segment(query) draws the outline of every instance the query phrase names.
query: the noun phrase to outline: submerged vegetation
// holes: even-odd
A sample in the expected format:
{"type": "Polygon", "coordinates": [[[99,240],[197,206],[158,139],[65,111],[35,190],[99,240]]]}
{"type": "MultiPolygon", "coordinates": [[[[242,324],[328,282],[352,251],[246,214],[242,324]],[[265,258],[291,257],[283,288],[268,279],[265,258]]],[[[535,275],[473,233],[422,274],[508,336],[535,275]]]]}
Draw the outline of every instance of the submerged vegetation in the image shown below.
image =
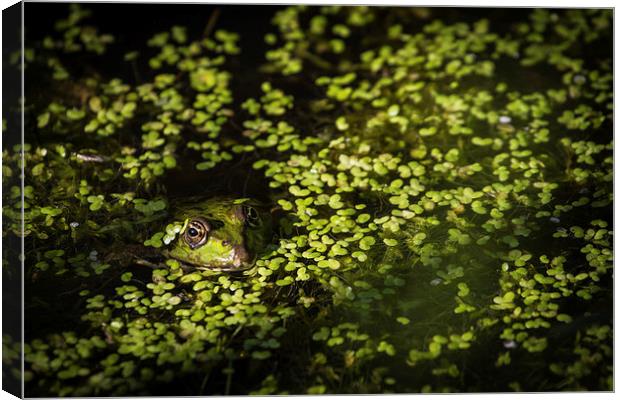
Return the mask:
{"type": "MultiPolygon", "coordinates": [[[[25,244],[26,320],[26,396],[54,396],[444,392],[507,391],[612,390],[612,101],[612,10],[521,10],[507,23],[470,12],[465,23],[436,9],[328,6],[275,8],[259,59],[250,65],[242,63],[244,33],[219,29],[216,10],[202,34],[180,25],[157,33],[139,50],[129,49],[103,26],[91,26],[89,10],[72,5],[67,18],[57,22],[52,33],[26,42],[25,244]],[[180,230],[168,214],[176,198],[188,192],[174,187],[182,175],[191,177],[191,195],[253,197],[269,202],[279,212],[278,233],[251,269],[238,274],[188,269],[170,258],[154,269],[130,261],[136,252],[167,249],[180,230]],[[127,63],[133,73],[118,76],[105,71],[106,64],[127,63]],[[125,55],[113,60],[109,53],[116,45],[125,55]]],[[[4,238],[20,236],[19,146],[4,151],[4,238]]],[[[2,268],[11,269],[19,254],[8,254],[2,268]]]]}

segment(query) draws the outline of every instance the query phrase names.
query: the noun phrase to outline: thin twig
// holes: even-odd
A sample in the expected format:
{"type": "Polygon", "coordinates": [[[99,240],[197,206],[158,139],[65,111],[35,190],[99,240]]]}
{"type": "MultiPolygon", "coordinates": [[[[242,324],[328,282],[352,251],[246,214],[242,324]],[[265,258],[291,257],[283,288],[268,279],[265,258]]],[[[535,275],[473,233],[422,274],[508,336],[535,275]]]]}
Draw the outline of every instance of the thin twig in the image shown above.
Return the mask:
{"type": "Polygon", "coordinates": [[[204,31],[203,32],[203,38],[207,38],[211,33],[212,29],[213,30],[221,12],[219,7],[218,6],[211,14],[204,31]]]}
{"type": "Polygon", "coordinates": [[[161,264],[153,263],[147,260],[143,259],[137,259],[133,262],[137,265],[149,267],[155,269],[161,268],[162,267],[161,264]]]}

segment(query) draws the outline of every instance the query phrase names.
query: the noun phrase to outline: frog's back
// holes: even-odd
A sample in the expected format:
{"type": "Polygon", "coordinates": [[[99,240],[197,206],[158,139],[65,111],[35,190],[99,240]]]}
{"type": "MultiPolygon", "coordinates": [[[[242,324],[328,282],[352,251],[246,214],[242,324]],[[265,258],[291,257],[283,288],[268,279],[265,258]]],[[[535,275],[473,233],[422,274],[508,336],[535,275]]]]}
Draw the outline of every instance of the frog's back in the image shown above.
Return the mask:
{"type": "Polygon", "coordinates": [[[265,208],[263,204],[253,199],[247,198],[240,198],[221,196],[207,198],[194,196],[173,201],[172,214],[179,219],[184,219],[199,214],[218,219],[224,217],[229,214],[232,209],[237,205],[246,205],[259,208],[261,210],[265,208]]]}

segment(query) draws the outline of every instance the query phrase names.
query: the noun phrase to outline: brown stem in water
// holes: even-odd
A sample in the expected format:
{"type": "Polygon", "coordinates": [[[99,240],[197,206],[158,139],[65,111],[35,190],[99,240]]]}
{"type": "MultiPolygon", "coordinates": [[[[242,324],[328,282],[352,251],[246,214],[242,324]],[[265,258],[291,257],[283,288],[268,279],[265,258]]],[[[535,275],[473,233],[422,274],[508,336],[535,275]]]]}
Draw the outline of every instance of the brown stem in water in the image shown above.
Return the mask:
{"type": "Polygon", "coordinates": [[[211,14],[208,21],[204,31],[203,32],[203,38],[207,38],[210,34],[212,30],[213,30],[221,12],[220,8],[216,8],[211,14]]]}

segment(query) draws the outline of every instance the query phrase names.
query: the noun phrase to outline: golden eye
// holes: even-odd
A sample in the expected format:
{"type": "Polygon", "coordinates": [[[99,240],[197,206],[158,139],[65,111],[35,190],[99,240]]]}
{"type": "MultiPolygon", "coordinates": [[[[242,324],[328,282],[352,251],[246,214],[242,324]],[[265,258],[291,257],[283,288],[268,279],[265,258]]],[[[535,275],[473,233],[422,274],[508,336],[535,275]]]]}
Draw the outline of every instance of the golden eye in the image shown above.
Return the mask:
{"type": "Polygon", "coordinates": [[[193,227],[189,229],[188,232],[189,237],[194,238],[198,236],[199,235],[199,231],[195,228],[193,227]]]}
{"type": "Polygon", "coordinates": [[[258,226],[261,224],[261,220],[259,215],[257,211],[252,207],[243,205],[243,211],[245,222],[248,226],[254,227],[258,226]]]}
{"type": "Polygon", "coordinates": [[[188,226],[184,234],[184,239],[191,249],[195,249],[206,243],[211,229],[209,222],[204,219],[200,218],[195,218],[189,222],[188,226]]]}

